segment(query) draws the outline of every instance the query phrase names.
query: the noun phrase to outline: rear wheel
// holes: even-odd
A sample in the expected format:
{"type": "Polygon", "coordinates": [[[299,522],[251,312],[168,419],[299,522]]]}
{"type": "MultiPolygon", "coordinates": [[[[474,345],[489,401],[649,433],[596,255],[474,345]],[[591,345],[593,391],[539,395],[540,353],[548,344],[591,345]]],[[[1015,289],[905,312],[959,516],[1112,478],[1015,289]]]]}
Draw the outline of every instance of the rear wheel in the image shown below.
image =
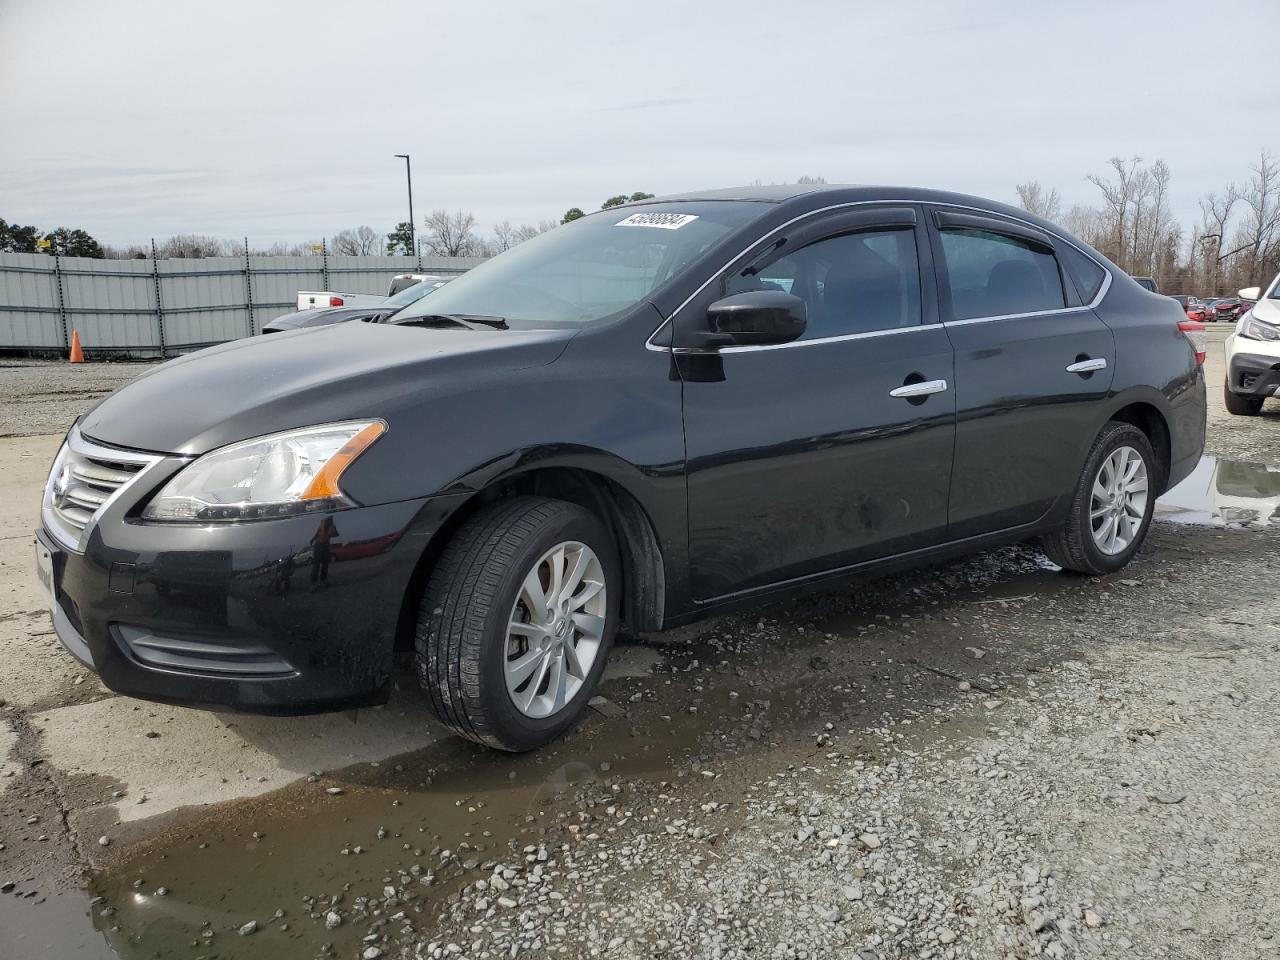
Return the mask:
{"type": "Polygon", "coordinates": [[[1067,523],[1061,531],[1043,539],[1042,545],[1049,558],[1065,569],[1092,575],[1111,573],[1124,567],[1138,550],[1147,535],[1157,492],[1158,472],[1152,447],[1147,437],[1140,429],[1128,423],[1108,422],[1099,434],[1088,456],[1072,497],[1067,523]]]}
{"type": "Polygon", "coordinates": [[[618,564],[615,546],[606,528],[592,513],[572,503],[536,497],[521,497],[498,502],[479,511],[455,533],[431,573],[419,612],[416,634],[416,661],[419,678],[439,719],[459,735],[505,750],[524,751],[540,747],[564,733],[579,716],[603,672],[618,620],[618,564]]]}
{"type": "Polygon", "coordinates": [[[1228,412],[1235,415],[1244,416],[1255,416],[1260,414],[1265,398],[1236,394],[1231,391],[1228,385],[1224,382],[1224,403],[1228,412]]]}

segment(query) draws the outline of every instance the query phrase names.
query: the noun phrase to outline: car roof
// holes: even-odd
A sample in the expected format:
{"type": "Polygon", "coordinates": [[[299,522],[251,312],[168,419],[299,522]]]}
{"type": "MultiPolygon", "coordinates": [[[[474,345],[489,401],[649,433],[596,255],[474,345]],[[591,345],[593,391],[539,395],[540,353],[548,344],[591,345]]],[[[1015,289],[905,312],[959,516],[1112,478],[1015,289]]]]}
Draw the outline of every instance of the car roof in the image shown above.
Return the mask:
{"type": "Polygon", "coordinates": [[[798,214],[830,205],[859,202],[894,201],[947,204],[975,208],[1014,217],[1060,234],[1065,232],[1062,227],[1011,205],[976,196],[930,188],[882,185],[834,184],[774,184],[697,190],[658,197],[623,206],[662,203],[741,200],[773,203],[792,208],[798,214]]]}

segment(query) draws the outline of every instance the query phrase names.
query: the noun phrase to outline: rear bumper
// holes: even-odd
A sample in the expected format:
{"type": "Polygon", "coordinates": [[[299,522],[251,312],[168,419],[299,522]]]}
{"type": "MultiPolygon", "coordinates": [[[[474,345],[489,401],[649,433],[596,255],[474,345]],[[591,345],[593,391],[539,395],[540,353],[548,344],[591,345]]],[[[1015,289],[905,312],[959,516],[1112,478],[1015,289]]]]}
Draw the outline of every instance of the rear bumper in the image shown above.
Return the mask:
{"type": "Polygon", "coordinates": [[[330,515],[337,531],[326,548],[315,543],[321,516],[213,526],[99,523],[82,554],[65,550],[43,529],[35,535],[53,556],[52,620],[60,641],[75,658],[97,672],[105,685],[118,693],[167,703],[261,713],[296,714],[354,707],[384,701],[389,690],[395,634],[411,579],[428,541],[457,499],[450,497],[352,509],[330,515]]]}
{"type": "Polygon", "coordinates": [[[1274,395],[1280,386],[1280,356],[1259,354],[1244,352],[1235,352],[1231,354],[1228,366],[1228,388],[1234,393],[1245,396],[1266,397],[1274,395]]]}

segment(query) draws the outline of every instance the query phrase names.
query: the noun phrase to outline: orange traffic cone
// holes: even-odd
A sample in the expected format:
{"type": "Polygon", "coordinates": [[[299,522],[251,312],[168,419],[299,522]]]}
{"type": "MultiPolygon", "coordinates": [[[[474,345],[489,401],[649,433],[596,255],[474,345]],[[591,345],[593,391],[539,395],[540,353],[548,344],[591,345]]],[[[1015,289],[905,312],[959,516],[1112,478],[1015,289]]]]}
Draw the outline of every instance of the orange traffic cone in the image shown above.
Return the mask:
{"type": "Polygon", "coordinates": [[[73,331],[71,339],[69,362],[73,364],[79,364],[85,362],[78,331],[73,331]]]}

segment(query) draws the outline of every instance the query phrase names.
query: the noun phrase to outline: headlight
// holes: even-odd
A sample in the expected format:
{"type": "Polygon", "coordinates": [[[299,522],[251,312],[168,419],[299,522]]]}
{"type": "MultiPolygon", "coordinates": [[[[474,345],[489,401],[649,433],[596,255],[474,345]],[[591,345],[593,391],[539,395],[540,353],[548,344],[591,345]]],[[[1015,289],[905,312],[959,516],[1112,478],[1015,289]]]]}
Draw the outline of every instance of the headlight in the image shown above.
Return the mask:
{"type": "Polygon", "coordinates": [[[1240,335],[1250,339],[1265,341],[1280,341],[1280,327],[1260,321],[1250,311],[1241,316],[1239,330],[1240,335]]]}
{"type": "Polygon", "coordinates": [[[326,425],[284,432],[230,445],[201,456],[173,477],[143,511],[144,519],[166,521],[217,521],[263,519],[287,516],[352,505],[338,484],[343,471],[387,429],[381,421],[361,421],[326,425]]]}

